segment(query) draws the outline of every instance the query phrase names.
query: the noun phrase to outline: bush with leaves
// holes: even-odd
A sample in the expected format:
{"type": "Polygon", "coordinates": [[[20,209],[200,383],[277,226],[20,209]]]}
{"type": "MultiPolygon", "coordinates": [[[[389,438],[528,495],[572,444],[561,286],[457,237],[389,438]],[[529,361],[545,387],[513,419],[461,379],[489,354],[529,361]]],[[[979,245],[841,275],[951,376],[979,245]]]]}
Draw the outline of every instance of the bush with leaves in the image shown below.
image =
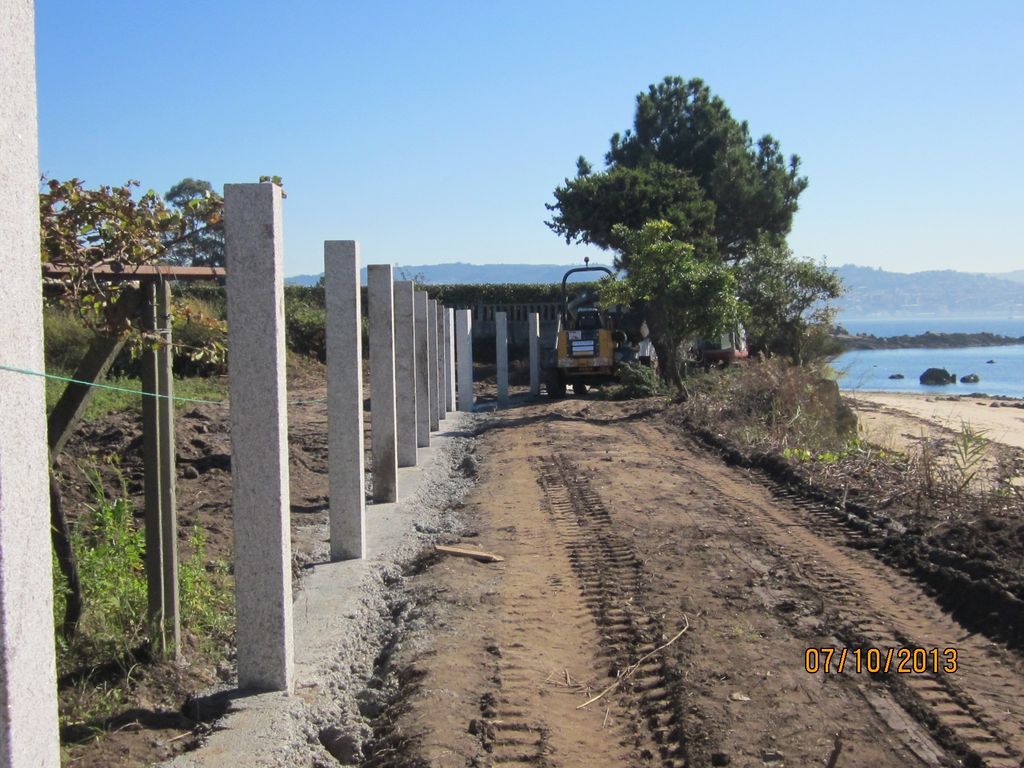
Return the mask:
{"type": "Polygon", "coordinates": [[[623,400],[645,398],[665,394],[667,390],[653,367],[634,363],[621,366],[618,370],[619,384],[608,389],[607,394],[608,399],[615,400],[623,400]]]}
{"type": "Polygon", "coordinates": [[[623,245],[623,257],[616,264],[626,263],[626,276],[605,278],[600,285],[601,302],[606,306],[618,305],[643,307],[651,339],[662,365],[662,373],[667,381],[677,384],[681,381],[684,342],[697,338],[713,337],[737,323],[740,310],[733,271],[717,258],[699,259],[694,252],[694,246],[673,238],[673,227],[669,222],[651,221],[634,231],[617,224],[615,231],[623,245]]]}
{"type": "Polygon", "coordinates": [[[788,247],[761,242],[737,268],[740,298],[746,306],[744,319],[751,351],[785,355],[797,364],[834,354],[838,351],[830,342],[829,330],[834,320],[835,309],[827,303],[843,294],[842,280],[823,264],[796,258],[788,247]]]}

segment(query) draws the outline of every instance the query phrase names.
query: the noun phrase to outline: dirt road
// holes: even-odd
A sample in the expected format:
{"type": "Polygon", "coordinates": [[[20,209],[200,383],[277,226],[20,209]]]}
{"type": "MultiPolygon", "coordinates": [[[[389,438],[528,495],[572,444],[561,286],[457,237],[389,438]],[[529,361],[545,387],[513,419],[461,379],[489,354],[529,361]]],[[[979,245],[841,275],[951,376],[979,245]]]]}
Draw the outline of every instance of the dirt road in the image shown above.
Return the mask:
{"type": "Polygon", "coordinates": [[[916,583],[880,561],[856,531],[845,528],[827,508],[800,498],[756,472],[728,466],[719,457],[648,411],[650,403],[617,404],[573,399],[503,410],[486,424],[478,440],[480,480],[462,510],[469,530],[462,543],[504,556],[496,565],[438,555],[413,579],[427,629],[405,639],[391,662],[402,692],[375,720],[375,739],[365,747],[366,765],[699,766],[1021,766],[1024,753],[1024,665],[1020,656],[983,636],[965,631],[916,583]]]}

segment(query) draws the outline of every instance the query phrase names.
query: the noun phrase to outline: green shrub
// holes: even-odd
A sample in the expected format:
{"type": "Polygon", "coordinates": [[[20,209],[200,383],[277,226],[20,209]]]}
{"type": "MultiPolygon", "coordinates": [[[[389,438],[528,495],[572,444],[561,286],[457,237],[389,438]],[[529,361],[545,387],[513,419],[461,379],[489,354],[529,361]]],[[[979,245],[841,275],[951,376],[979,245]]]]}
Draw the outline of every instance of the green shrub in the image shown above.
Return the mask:
{"type": "MultiPolygon", "coordinates": [[[[561,283],[550,284],[471,284],[425,285],[421,288],[427,291],[429,296],[450,307],[470,308],[478,303],[491,304],[520,304],[557,302],[561,300],[561,283]]],[[[578,293],[584,288],[598,290],[599,283],[579,281],[570,283],[570,294],[578,293]]]]}
{"type": "Polygon", "coordinates": [[[619,372],[620,384],[613,387],[608,391],[608,398],[614,400],[620,400],[644,398],[666,393],[665,385],[653,367],[633,363],[620,367],[619,372]]]}
{"type": "Polygon", "coordinates": [[[73,313],[64,307],[55,305],[44,305],[43,314],[45,365],[48,372],[73,372],[76,368],[95,338],[95,334],[73,313]]]}
{"type": "Polygon", "coordinates": [[[191,295],[184,295],[176,299],[174,315],[172,322],[172,337],[175,344],[179,346],[174,355],[173,369],[177,376],[208,376],[224,374],[227,370],[226,353],[227,338],[224,305],[207,298],[191,295]]]}
{"type": "Polygon", "coordinates": [[[289,349],[301,355],[318,359],[322,362],[326,360],[326,315],[324,307],[306,298],[291,297],[290,292],[286,292],[285,306],[286,342],[289,349]]]}
{"type": "Polygon", "coordinates": [[[843,403],[836,383],[825,376],[822,369],[795,365],[782,358],[769,358],[712,371],[687,379],[683,411],[694,422],[719,434],[726,434],[743,446],[783,452],[787,449],[799,449],[814,453],[842,450],[856,436],[857,422],[852,410],[843,403]]]}

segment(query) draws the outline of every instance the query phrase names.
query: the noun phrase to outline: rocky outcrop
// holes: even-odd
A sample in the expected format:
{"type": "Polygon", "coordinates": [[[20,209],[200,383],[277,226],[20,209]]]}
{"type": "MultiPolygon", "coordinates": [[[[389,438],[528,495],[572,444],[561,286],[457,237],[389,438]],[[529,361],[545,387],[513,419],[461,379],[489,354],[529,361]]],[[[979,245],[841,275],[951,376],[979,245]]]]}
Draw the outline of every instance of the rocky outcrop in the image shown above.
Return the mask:
{"type": "Polygon", "coordinates": [[[901,380],[905,378],[905,376],[901,373],[897,373],[890,375],[888,378],[892,380],[901,380]]]}
{"type": "Polygon", "coordinates": [[[914,336],[877,337],[869,334],[848,335],[842,327],[835,327],[832,336],[844,351],[855,350],[924,348],[957,348],[987,346],[1016,345],[1024,344],[1024,337],[1015,338],[988,333],[935,333],[929,332],[914,336]]]}
{"type": "Polygon", "coordinates": [[[955,374],[952,374],[943,368],[930,368],[920,375],[920,380],[921,385],[942,385],[955,384],[957,380],[955,374]]]}
{"type": "Polygon", "coordinates": [[[971,374],[965,375],[960,378],[960,383],[968,383],[972,384],[979,383],[980,379],[979,375],[973,373],[971,374]]]}

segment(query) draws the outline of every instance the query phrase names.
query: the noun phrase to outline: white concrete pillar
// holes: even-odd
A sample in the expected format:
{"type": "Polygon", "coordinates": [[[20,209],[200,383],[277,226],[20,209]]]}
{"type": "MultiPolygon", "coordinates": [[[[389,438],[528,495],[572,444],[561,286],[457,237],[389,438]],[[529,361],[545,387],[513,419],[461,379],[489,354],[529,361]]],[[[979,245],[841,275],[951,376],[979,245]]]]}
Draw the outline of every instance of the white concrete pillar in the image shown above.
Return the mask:
{"type": "Polygon", "coordinates": [[[417,432],[417,446],[422,447],[429,447],[430,443],[429,386],[428,321],[428,297],[425,291],[416,291],[414,297],[414,316],[416,352],[415,356],[416,374],[417,432]]]}
{"type": "Polygon", "coordinates": [[[397,434],[398,467],[417,466],[417,421],[415,325],[414,312],[414,283],[410,281],[396,281],[394,285],[396,382],[397,434]]]}
{"type": "Polygon", "coordinates": [[[458,410],[472,413],[474,405],[473,380],[472,336],[472,324],[471,309],[460,309],[455,312],[456,329],[455,333],[457,361],[457,394],[458,410]]]}
{"type": "Polygon", "coordinates": [[[532,311],[528,316],[529,363],[530,377],[530,394],[537,397],[540,393],[540,314],[532,311]]]}
{"type": "Polygon", "coordinates": [[[283,293],[283,237],[280,187],[269,183],[226,185],[224,194],[226,251],[229,384],[231,426],[234,542],[237,631],[237,663],[240,689],[293,690],[293,655],[289,475],[288,460],[283,293]]]}
{"type": "Polygon", "coordinates": [[[446,419],[445,390],[445,354],[444,331],[444,316],[445,310],[441,302],[435,302],[436,320],[437,366],[437,410],[439,421],[446,419]]]}
{"type": "Polygon", "coordinates": [[[378,503],[397,502],[397,448],[395,378],[394,301],[393,273],[391,265],[368,265],[368,302],[370,358],[371,448],[373,488],[373,500],[378,503]]]}
{"type": "MultiPolygon", "coordinates": [[[[44,379],[0,370],[0,766],[60,766],[54,646],[46,410],[44,379]]],[[[3,265],[0,294],[4,317],[0,341],[0,364],[40,372],[44,370],[39,237],[39,186],[33,0],[3,0],[0,4],[0,81],[4,98],[0,113],[0,261],[3,265]]]]}
{"type": "Polygon", "coordinates": [[[437,338],[437,301],[428,299],[427,329],[428,371],[428,399],[430,428],[431,432],[439,430],[439,417],[437,405],[438,401],[437,360],[438,347],[437,338]]]}
{"type": "Polygon", "coordinates": [[[445,356],[445,407],[447,411],[455,411],[455,401],[456,397],[455,386],[455,348],[454,309],[445,307],[444,312],[444,334],[445,356]]]}
{"type": "Polygon", "coordinates": [[[508,343],[507,312],[495,312],[496,340],[497,380],[497,397],[499,405],[507,404],[509,398],[508,379],[508,343]]]}
{"type": "Polygon", "coordinates": [[[362,362],[361,303],[359,244],[355,241],[324,241],[324,282],[326,313],[326,342],[327,362],[329,519],[330,553],[332,561],[364,558],[366,553],[362,362]]]}

